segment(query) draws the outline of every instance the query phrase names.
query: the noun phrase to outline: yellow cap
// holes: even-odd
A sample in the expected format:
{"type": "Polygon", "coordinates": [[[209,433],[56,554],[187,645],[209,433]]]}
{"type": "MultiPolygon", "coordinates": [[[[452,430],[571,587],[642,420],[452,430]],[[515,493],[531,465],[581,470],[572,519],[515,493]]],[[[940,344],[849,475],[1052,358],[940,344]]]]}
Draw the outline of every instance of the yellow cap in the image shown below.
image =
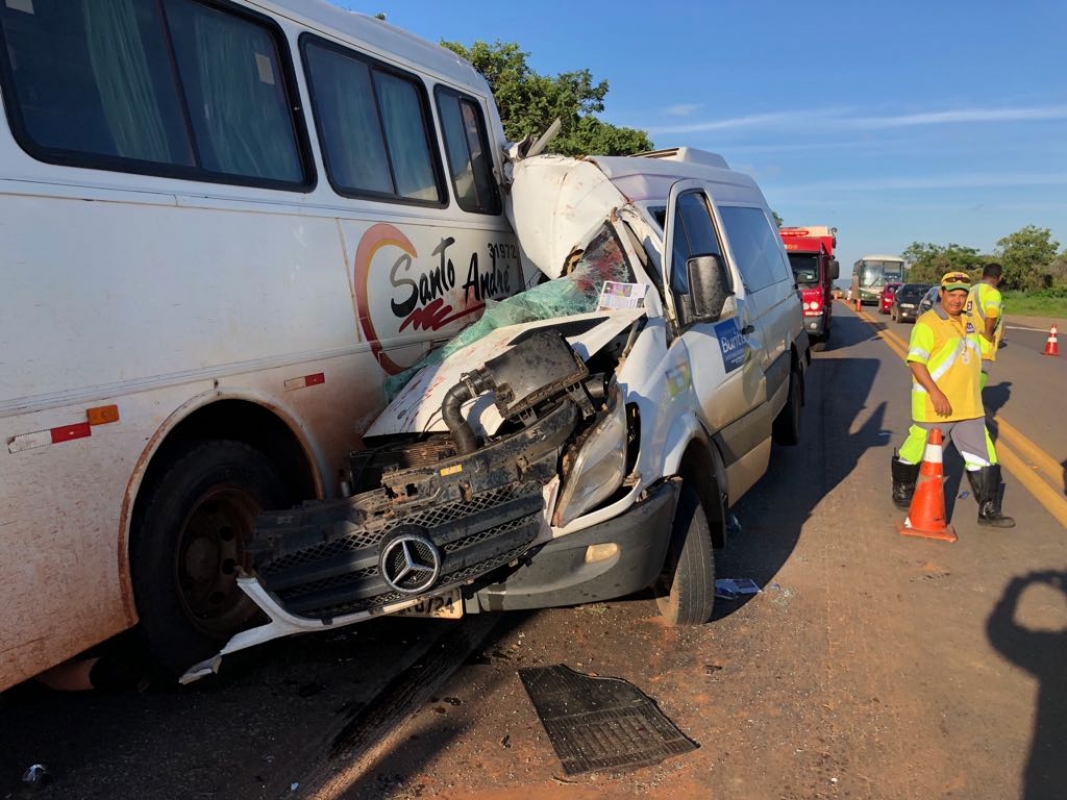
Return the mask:
{"type": "Polygon", "coordinates": [[[951,271],[942,276],[940,285],[943,290],[948,291],[958,290],[969,291],[971,287],[971,279],[968,273],[957,271],[951,271]]]}

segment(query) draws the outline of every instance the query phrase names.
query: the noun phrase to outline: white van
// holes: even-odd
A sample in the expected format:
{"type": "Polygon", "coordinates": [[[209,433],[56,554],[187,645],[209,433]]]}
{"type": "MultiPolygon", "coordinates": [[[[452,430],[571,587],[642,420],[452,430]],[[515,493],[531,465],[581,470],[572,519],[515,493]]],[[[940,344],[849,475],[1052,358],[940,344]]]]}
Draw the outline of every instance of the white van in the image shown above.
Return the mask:
{"type": "MultiPolygon", "coordinates": [[[[526,258],[550,280],[498,304],[416,373],[366,433],[372,449],[353,455],[349,467],[351,498],[261,514],[251,545],[254,569],[239,581],[272,621],[231,639],[224,654],[276,636],[356,622],[378,614],[402,611],[454,617],[473,612],[550,607],[609,599],[654,586],[666,618],[674,624],[701,624],[710,618],[714,601],[714,548],[725,544],[727,512],[767,470],[773,442],[796,444],[809,349],[793,275],[772,215],[757,185],[711,153],[681,149],[630,157],[530,157],[510,165],[509,212],[526,258]]],[[[212,659],[188,673],[190,679],[218,667],[212,659]]]]}
{"type": "Polygon", "coordinates": [[[233,633],[256,620],[257,611],[235,581],[251,564],[246,546],[259,510],[339,495],[338,475],[387,400],[383,382],[465,327],[490,302],[525,288],[517,243],[504,212],[501,189],[503,130],[486,82],[456,54],[374,19],[316,0],[7,0],[0,4],[0,227],[2,237],[0,356],[0,691],[137,624],[162,661],[178,672],[221,648],[233,633]]]}

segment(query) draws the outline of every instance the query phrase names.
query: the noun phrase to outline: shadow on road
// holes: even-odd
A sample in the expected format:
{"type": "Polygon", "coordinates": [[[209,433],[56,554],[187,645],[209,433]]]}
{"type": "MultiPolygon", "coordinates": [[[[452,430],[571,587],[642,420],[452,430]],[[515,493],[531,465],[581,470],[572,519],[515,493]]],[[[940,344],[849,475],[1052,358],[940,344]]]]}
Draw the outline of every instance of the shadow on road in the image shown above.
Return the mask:
{"type": "Polygon", "coordinates": [[[1067,572],[1048,571],[1032,573],[1012,579],[987,621],[987,634],[991,643],[1003,657],[1032,675],[1039,683],[1032,744],[1024,779],[1023,800],[1057,800],[1063,797],[1067,780],[1067,762],[1064,758],[1064,744],[1067,740],[1067,681],[1064,676],[1064,666],[1067,662],[1067,627],[1057,630],[1034,630],[1018,623],[1016,619],[1019,603],[1026,589],[1033,586],[1047,586],[1067,594],[1067,572]]]}
{"type": "MultiPolygon", "coordinates": [[[[813,510],[829,496],[835,488],[851,474],[860,458],[872,447],[885,450],[885,480],[872,491],[890,494],[889,463],[893,443],[884,425],[887,403],[882,401],[868,410],[870,389],[881,364],[878,359],[850,358],[838,353],[834,357],[815,356],[806,377],[806,402],[802,418],[801,443],[795,447],[774,447],[768,472],[734,509],[743,527],[743,534],[732,537],[723,551],[717,552],[717,572],[720,577],[750,578],[765,587],[790,557],[813,510]],[[853,430],[855,421],[866,415],[861,427],[853,430]]],[[[872,339],[871,325],[847,312],[836,318],[829,352],[839,351],[872,339]]],[[[744,605],[745,600],[717,602],[714,619],[724,618],[744,605]]]]}

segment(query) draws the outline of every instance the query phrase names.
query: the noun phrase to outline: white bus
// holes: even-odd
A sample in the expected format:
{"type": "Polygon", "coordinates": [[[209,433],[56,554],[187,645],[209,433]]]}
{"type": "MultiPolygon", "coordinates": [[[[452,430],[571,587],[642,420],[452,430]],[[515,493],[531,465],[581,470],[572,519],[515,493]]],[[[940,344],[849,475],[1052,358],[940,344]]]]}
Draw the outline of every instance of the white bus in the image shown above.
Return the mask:
{"type": "Polygon", "coordinates": [[[854,265],[849,297],[854,301],[858,299],[863,303],[877,304],[886,284],[892,282],[904,283],[905,269],[905,260],[897,256],[887,255],[867,255],[856,261],[854,265]]]}
{"type": "Polygon", "coordinates": [[[455,54],[383,23],[315,0],[8,0],[0,6],[0,229],[3,233],[0,287],[0,690],[65,661],[137,624],[158,658],[175,673],[215,650],[258,612],[235,582],[257,511],[334,495],[343,455],[361,445],[361,433],[386,404],[382,380],[419,360],[433,342],[448,340],[492,299],[525,288],[518,247],[501,209],[502,127],[486,82],[455,54]]]}

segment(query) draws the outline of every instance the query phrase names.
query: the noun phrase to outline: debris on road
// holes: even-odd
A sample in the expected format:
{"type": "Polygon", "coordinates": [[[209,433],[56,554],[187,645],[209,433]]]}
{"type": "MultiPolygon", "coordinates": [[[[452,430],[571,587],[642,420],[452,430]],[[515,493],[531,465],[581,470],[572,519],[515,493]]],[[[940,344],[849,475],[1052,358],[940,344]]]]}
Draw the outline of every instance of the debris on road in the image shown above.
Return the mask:
{"type": "Polygon", "coordinates": [[[752,579],[735,579],[726,578],[715,580],[715,593],[716,597],[729,600],[733,600],[743,595],[747,595],[761,593],[761,589],[752,579]]]}
{"type": "Polygon", "coordinates": [[[566,773],[570,775],[589,772],[614,771],[657,764],[668,757],[697,749],[698,745],[686,736],[663,714],[649,697],[625,680],[609,677],[593,677],[575,671],[564,665],[521,669],[518,673],[566,773]]]}
{"type": "Polygon", "coordinates": [[[51,775],[46,766],[40,763],[36,763],[27,768],[22,777],[22,782],[37,787],[43,787],[50,781],[51,775]]]}

